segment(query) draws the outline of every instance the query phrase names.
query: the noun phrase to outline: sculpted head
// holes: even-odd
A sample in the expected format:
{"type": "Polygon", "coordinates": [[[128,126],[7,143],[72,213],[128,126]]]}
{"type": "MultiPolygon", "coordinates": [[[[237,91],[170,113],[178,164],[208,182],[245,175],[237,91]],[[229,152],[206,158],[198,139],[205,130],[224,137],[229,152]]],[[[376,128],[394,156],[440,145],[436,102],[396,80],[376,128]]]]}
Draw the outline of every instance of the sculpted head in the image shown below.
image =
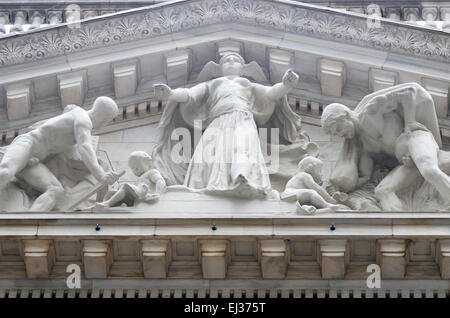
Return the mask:
{"type": "Polygon", "coordinates": [[[94,102],[93,107],[88,112],[92,122],[94,129],[98,129],[103,127],[115,118],[119,114],[119,110],[117,105],[114,100],[106,96],[102,96],[97,98],[94,102]]]}
{"type": "Polygon", "coordinates": [[[135,151],[130,154],[128,161],[128,165],[132,171],[136,176],[140,176],[152,168],[152,159],[150,155],[143,151],[135,151]]]}
{"type": "Polygon", "coordinates": [[[315,157],[311,156],[307,156],[301,160],[298,165],[299,172],[300,171],[305,172],[310,174],[313,178],[316,183],[322,183],[322,172],[323,162],[319,159],[315,157]]]}
{"type": "Polygon", "coordinates": [[[352,120],[352,112],[347,106],[340,104],[336,103],[332,103],[325,108],[321,117],[321,125],[325,133],[335,136],[343,137],[349,139],[353,138],[355,134],[355,126],[352,120]]]}
{"type": "Polygon", "coordinates": [[[220,65],[222,69],[222,72],[224,76],[235,75],[239,76],[243,74],[245,63],[244,59],[238,54],[236,53],[231,52],[222,56],[220,60],[220,65]]]}

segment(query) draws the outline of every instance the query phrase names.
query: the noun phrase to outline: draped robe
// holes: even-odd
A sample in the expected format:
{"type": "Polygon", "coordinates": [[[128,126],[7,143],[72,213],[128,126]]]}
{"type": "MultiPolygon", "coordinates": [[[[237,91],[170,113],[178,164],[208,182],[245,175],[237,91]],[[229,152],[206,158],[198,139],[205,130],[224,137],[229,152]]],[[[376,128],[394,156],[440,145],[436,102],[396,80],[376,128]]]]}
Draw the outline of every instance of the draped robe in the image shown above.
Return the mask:
{"type": "Polygon", "coordinates": [[[273,187],[269,176],[269,172],[287,179],[294,173],[300,157],[308,153],[317,156],[317,145],[308,142],[308,137],[300,132],[301,119],[288,105],[286,96],[274,100],[270,93],[270,87],[251,82],[244,77],[221,77],[197,85],[187,90],[189,101],[182,103],[168,102],[160,122],[160,139],[153,151],[154,165],[161,173],[169,185],[184,185],[190,188],[218,192],[232,192],[245,183],[252,193],[264,194],[273,187]],[[176,150],[185,158],[182,163],[173,161],[174,146],[178,141],[171,138],[173,130],[180,127],[189,128],[191,132],[196,120],[200,121],[204,131],[199,141],[194,147],[193,156],[189,157],[189,149],[176,150]],[[262,150],[267,144],[260,141],[258,130],[262,127],[279,129],[279,142],[268,140],[280,153],[279,166],[285,165],[283,171],[273,171],[267,165],[267,157],[262,150]]]}

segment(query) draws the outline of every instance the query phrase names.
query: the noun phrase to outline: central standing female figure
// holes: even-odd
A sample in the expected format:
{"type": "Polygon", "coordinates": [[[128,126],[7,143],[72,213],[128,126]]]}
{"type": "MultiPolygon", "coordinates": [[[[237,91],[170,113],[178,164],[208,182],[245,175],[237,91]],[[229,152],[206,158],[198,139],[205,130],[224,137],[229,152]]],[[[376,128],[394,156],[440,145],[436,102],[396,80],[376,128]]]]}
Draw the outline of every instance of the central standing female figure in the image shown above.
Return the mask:
{"type": "Polygon", "coordinates": [[[262,71],[255,62],[246,65],[242,57],[234,52],[222,57],[219,65],[209,61],[198,78],[222,76],[199,84],[191,88],[170,89],[166,84],[155,84],[155,95],[163,99],[167,98],[168,103],[160,123],[162,137],[159,144],[155,147],[153,155],[157,162],[159,157],[159,169],[169,184],[183,184],[190,188],[218,192],[224,192],[246,197],[261,194],[266,194],[272,189],[265,160],[261,148],[257,124],[261,126],[270,122],[277,122],[272,127],[282,128],[281,137],[292,143],[298,138],[300,118],[289,107],[286,102],[276,105],[298,82],[298,75],[288,70],[283,77],[282,82],[269,87],[254,83],[242,76],[250,72],[255,77],[264,77],[262,71]],[[186,170],[175,167],[171,159],[167,156],[172,147],[168,142],[168,135],[177,127],[186,125],[177,125],[175,121],[181,117],[190,127],[195,120],[201,121],[204,130],[186,170]],[[181,116],[175,114],[177,108],[181,116]]]}

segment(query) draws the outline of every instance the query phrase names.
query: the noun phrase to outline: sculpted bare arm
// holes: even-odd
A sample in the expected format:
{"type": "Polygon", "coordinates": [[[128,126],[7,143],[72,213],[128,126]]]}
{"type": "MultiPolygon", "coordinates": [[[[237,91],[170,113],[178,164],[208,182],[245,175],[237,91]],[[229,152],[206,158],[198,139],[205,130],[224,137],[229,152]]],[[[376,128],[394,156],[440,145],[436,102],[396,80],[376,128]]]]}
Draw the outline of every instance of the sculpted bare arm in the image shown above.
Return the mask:
{"type": "Polygon", "coordinates": [[[257,94],[261,94],[269,99],[273,101],[277,101],[278,99],[282,98],[288,94],[290,90],[291,90],[298,84],[299,76],[291,70],[288,70],[284,75],[281,83],[277,83],[272,86],[265,86],[258,84],[254,84],[254,89],[257,94]]]}
{"type": "Polygon", "coordinates": [[[171,89],[168,85],[160,83],[153,85],[155,92],[155,97],[158,99],[176,102],[181,103],[192,102],[198,104],[203,100],[205,96],[208,92],[208,88],[206,83],[201,83],[190,88],[183,88],[171,89]]]}
{"type": "Polygon", "coordinates": [[[304,181],[307,186],[311,189],[316,191],[322,198],[328,202],[333,204],[336,203],[335,199],[334,199],[329,195],[325,189],[323,189],[320,185],[316,183],[312,177],[313,176],[307,175],[306,176],[303,181],[304,181]]]}
{"type": "Polygon", "coordinates": [[[373,170],[374,164],[373,160],[366,151],[363,150],[361,155],[359,159],[358,169],[359,171],[359,176],[357,186],[358,187],[362,186],[370,180],[373,170]]]}
{"type": "Polygon", "coordinates": [[[162,193],[167,191],[167,186],[165,180],[159,171],[155,169],[151,169],[145,174],[147,179],[154,184],[155,184],[157,194],[158,193],[162,193]]]}
{"type": "Polygon", "coordinates": [[[159,171],[155,169],[151,169],[148,173],[149,173],[149,178],[152,182],[156,184],[159,181],[164,181],[164,179],[159,171]]]}
{"type": "Polygon", "coordinates": [[[394,111],[400,106],[403,112],[405,129],[408,130],[425,129],[422,125],[417,122],[416,117],[416,112],[417,104],[415,100],[416,92],[418,90],[424,90],[419,84],[411,83],[408,85],[403,85],[400,87],[394,87],[383,95],[376,96],[368,103],[367,108],[370,114],[374,114],[380,112],[384,114],[394,111]]]}
{"type": "Polygon", "coordinates": [[[88,169],[94,176],[99,181],[104,179],[106,174],[99,164],[97,158],[95,151],[93,148],[92,143],[91,129],[89,123],[78,122],[76,121],[74,125],[74,135],[76,142],[76,148],[80,155],[82,160],[88,169]]]}

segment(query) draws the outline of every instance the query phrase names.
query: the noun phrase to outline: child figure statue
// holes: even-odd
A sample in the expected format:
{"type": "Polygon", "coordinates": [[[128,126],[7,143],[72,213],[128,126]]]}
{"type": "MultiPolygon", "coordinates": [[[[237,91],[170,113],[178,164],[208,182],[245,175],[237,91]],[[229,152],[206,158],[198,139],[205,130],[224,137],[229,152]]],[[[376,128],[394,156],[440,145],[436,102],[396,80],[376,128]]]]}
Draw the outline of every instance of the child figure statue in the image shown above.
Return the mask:
{"type": "Polygon", "coordinates": [[[287,182],[284,192],[280,195],[282,200],[297,200],[297,212],[304,214],[321,214],[333,212],[340,208],[344,207],[343,206],[336,204],[336,200],[328,194],[326,190],[320,185],[322,182],[322,173],[321,173],[323,164],[321,160],[311,156],[307,156],[298,163],[298,173],[287,182]]]}
{"type": "Polygon", "coordinates": [[[134,174],[139,177],[135,185],[127,183],[121,185],[117,192],[116,192],[107,200],[97,204],[97,206],[104,207],[114,207],[125,203],[128,206],[133,206],[136,200],[147,202],[157,201],[162,193],[167,191],[166,183],[159,171],[153,168],[152,158],[145,151],[135,151],[129,155],[128,165],[134,174]]]}

